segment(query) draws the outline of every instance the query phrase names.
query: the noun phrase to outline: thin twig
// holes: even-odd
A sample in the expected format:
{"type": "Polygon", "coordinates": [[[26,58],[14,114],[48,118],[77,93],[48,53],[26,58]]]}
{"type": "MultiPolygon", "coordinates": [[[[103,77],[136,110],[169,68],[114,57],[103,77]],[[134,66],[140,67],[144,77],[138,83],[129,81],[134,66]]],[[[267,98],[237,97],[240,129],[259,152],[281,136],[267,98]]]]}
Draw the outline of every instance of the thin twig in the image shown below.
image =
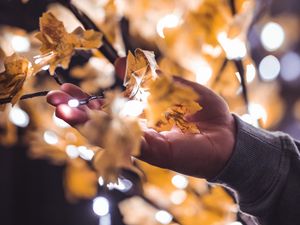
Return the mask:
{"type": "Polygon", "coordinates": [[[249,101],[248,96],[248,91],[246,83],[246,77],[245,70],[243,65],[242,60],[234,60],[235,65],[240,75],[241,80],[242,92],[244,101],[247,107],[247,112],[248,110],[249,101]]]}
{"type": "Polygon", "coordinates": [[[223,73],[229,61],[227,58],[225,58],[219,70],[217,75],[216,76],[215,80],[213,82],[212,87],[216,87],[215,86],[221,79],[223,73]]]}
{"type": "Polygon", "coordinates": [[[57,73],[55,71],[53,77],[56,82],[58,85],[62,85],[64,83],[62,82],[61,82],[57,73]]]}
{"type": "MultiPolygon", "coordinates": [[[[38,92],[24,95],[19,99],[22,100],[38,97],[45,96],[50,92],[48,91],[40,91],[42,92],[38,92]]],[[[14,97],[7,97],[9,98],[0,99],[0,105],[3,104],[7,104],[11,102],[13,98],[14,97]]]]}
{"type": "Polygon", "coordinates": [[[233,16],[236,15],[237,11],[235,3],[235,0],[229,0],[229,4],[230,6],[231,12],[233,16]]]}
{"type": "Polygon", "coordinates": [[[96,31],[101,32],[103,35],[102,41],[103,43],[99,49],[100,53],[101,52],[113,65],[114,63],[118,57],[118,53],[117,52],[108,40],[104,34],[98,26],[84,13],[78,9],[78,8],[68,1],[63,4],[75,15],[75,16],[82,24],[86,30],[91,29],[92,29],[96,31]]]}
{"type": "Polygon", "coordinates": [[[127,18],[123,17],[120,21],[121,36],[122,36],[123,41],[126,53],[133,50],[131,45],[130,38],[129,26],[129,22],[127,18]]]}

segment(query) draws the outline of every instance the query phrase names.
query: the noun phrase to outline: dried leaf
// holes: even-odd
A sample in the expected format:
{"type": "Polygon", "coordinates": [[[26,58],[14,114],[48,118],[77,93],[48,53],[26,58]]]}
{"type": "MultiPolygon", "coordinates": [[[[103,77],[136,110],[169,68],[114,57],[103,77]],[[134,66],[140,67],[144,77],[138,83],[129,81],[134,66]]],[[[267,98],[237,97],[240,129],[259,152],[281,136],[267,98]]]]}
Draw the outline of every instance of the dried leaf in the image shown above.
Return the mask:
{"type": "Polygon", "coordinates": [[[203,0],[197,9],[190,12],[186,19],[186,23],[188,27],[192,26],[191,27],[193,34],[193,36],[202,38],[202,42],[214,46],[218,45],[218,41],[217,38],[219,33],[227,28],[227,26],[232,19],[230,10],[228,6],[227,1],[222,0],[218,1],[212,0],[203,0]]]}
{"type": "Polygon", "coordinates": [[[50,68],[49,71],[53,76],[56,67],[61,66],[64,68],[68,67],[72,56],[76,49],[91,49],[100,47],[102,43],[102,34],[98,32],[91,30],[84,31],[80,26],[71,33],[67,32],[62,22],[57,19],[52,13],[48,12],[44,13],[40,19],[40,32],[36,36],[42,43],[41,49],[42,55],[38,59],[39,63],[35,67],[35,71],[39,71],[43,67],[49,64],[50,68]]]}
{"type": "MultiPolygon", "coordinates": [[[[11,102],[14,106],[21,96],[23,86],[26,79],[31,73],[31,65],[29,61],[25,58],[21,57],[16,54],[4,58],[3,61],[4,66],[5,70],[4,72],[0,73],[0,99],[12,97],[12,100],[11,102]]],[[[4,109],[4,105],[0,106],[0,110],[4,109]]]]}
{"type": "Polygon", "coordinates": [[[120,98],[115,92],[106,94],[106,98],[107,102],[104,111],[90,111],[90,120],[84,125],[78,128],[81,133],[88,139],[90,143],[105,149],[105,150],[97,153],[93,161],[94,166],[100,176],[102,176],[107,183],[112,182],[116,182],[118,177],[119,171],[123,168],[132,170],[139,173],[137,169],[132,164],[131,156],[135,156],[139,155],[142,132],[137,120],[136,118],[125,117],[120,115],[121,105],[125,98],[120,98]]]}
{"type": "Polygon", "coordinates": [[[126,88],[125,96],[129,96],[129,98],[133,97],[137,92],[139,88],[143,88],[147,87],[148,83],[154,79],[155,79],[157,75],[156,74],[157,65],[155,59],[154,53],[152,52],[139,49],[135,49],[134,55],[130,52],[128,53],[127,60],[127,64],[126,73],[124,81],[124,85],[126,88]]]}
{"type": "Polygon", "coordinates": [[[163,74],[160,75],[149,87],[150,96],[148,98],[148,107],[146,110],[146,117],[148,121],[148,125],[154,128],[159,131],[170,130],[174,125],[179,128],[183,132],[199,133],[199,131],[195,125],[185,120],[184,117],[187,114],[193,114],[200,110],[201,110],[201,106],[196,102],[199,98],[198,94],[189,87],[183,85],[173,81],[173,79],[163,74]]]}

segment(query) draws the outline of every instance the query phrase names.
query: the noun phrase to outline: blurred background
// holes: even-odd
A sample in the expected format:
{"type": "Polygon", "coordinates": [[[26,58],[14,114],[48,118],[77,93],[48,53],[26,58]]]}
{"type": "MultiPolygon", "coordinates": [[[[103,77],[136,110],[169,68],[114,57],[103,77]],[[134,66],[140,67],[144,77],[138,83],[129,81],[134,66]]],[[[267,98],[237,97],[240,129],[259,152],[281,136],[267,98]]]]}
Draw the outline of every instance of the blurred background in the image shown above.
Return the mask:
{"type": "MultiPolygon", "coordinates": [[[[232,111],[254,126],[286,132],[296,139],[300,137],[300,55],[299,18],[300,6],[296,0],[253,1],[249,0],[224,1],[196,0],[187,1],[183,0],[88,0],[84,1],[74,0],[73,4],[88,15],[103,31],[120,56],[125,56],[128,50],[139,48],[155,51],[160,68],[170,74],[178,74],[212,88],[226,99],[232,111]]],[[[239,225],[245,223],[237,212],[237,207],[229,191],[208,184],[203,180],[190,178],[176,173],[155,168],[140,162],[136,162],[146,175],[146,181],[142,182],[137,175],[124,170],[118,185],[103,186],[102,181],[86,165],[72,159],[86,159],[90,153],[80,135],[53,115],[53,108],[47,105],[43,97],[24,101],[0,113],[0,224],[7,225],[51,225],[101,224],[105,225],[124,224],[181,224],[185,225],[194,224],[214,225],[218,224],[239,225]]],[[[66,6],[67,1],[38,0],[1,0],[0,5],[0,46],[8,56],[15,53],[31,58],[39,52],[40,43],[33,36],[39,28],[39,17],[49,9],[59,19],[63,21],[68,33],[81,25],[66,6]]],[[[111,86],[114,82],[114,68],[102,54],[77,53],[73,58],[68,70],[57,69],[62,82],[71,82],[80,86],[89,93],[97,93],[100,89],[111,86]]],[[[59,87],[45,70],[25,87],[25,92],[31,93],[36,91],[58,89],[59,87]]]]}

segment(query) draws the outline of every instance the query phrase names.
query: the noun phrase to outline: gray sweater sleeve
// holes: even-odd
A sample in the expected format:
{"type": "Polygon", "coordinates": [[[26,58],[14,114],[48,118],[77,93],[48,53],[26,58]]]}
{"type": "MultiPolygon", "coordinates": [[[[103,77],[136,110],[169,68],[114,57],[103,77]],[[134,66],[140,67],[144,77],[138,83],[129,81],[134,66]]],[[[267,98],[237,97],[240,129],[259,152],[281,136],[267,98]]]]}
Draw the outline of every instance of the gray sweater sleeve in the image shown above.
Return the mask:
{"type": "Polygon", "coordinates": [[[235,148],[233,154],[222,172],[210,182],[219,183],[235,191],[236,197],[242,212],[249,214],[255,217],[258,224],[265,225],[292,225],[300,224],[299,216],[300,214],[300,157],[298,148],[300,144],[286,134],[279,132],[270,132],[256,128],[242,121],[235,115],[237,126],[237,132],[235,148]]]}

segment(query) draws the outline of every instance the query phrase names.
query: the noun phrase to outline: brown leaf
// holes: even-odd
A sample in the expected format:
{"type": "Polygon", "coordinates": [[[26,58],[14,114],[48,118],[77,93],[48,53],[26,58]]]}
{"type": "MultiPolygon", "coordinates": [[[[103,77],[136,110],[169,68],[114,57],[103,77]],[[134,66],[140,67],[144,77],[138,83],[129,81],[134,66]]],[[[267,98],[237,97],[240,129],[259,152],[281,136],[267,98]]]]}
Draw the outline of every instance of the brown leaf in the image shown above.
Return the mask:
{"type": "Polygon", "coordinates": [[[76,49],[92,49],[100,47],[102,43],[102,34],[98,32],[91,30],[84,31],[80,26],[71,33],[67,32],[62,22],[57,19],[52,13],[48,12],[44,13],[40,19],[40,32],[36,36],[42,43],[40,50],[42,54],[39,58],[39,62],[35,67],[36,72],[40,70],[43,66],[49,65],[50,67],[49,71],[53,76],[56,67],[61,66],[64,68],[68,67],[72,56],[76,49]]]}
{"type": "Polygon", "coordinates": [[[145,88],[151,80],[155,79],[157,75],[156,74],[157,65],[155,59],[154,53],[152,52],[139,49],[135,49],[134,55],[130,52],[128,53],[127,60],[127,64],[126,73],[124,81],[124,85],[126,88],[125,96],[129,96],[129,98],[133,97],[136,94],[140,87],[145,88]]]}
{"type": "Polygon", "coordinates": [[[135,156],[139,155],[142,132],[137,120],[138,119],[120,116],[118,109],[122,108],[120,105],[124,99],[119,97],[115,92],[106,94],[106,98],[107,102],[104,111],[90,111],[90,120],[84,125],[78,128],[81,133],[88,139],[91,144],[98,146],[106,150],[97,153],[93,161],[93,163],[100,177],[101,175],[107,183],[112,182],[116,182],[120,170],[124,168],[132,170],[138,173],[138,171],[132,164],[131,156],[135,156]]]}
{"type": "Polygon", "coordinates": [[[180,129],[184,132],[198,133],[199,131],[196,126],[192,123],[190,123],[184,119],[184,116],[188,114],[193,114],[198,111],[201,110],[201,106],[196,102],[199,98],[198,94],[189,87],[183,85],[173,81],[172,77],[169,77],[163,74],[162,74],[154,81],[153,81],[149,87],[150,96],[148,98],[148,106],[146,110],[146,117],[148,121],[148,125],[154,128],[159,131],[163,131],[170,130],[174,125],[180,129]]]}
{"type": "MultiPolygon", "coordinates": [[[[13,56],[6,57],[3,59],[3,63],[5,70],[4,72],[0,73],[0,97],[1,99],[6,98],[12,98],[11,104],[12,102],[13,106],[18,101],[22,94],[22,89],[26,79],[31,73],[31,65],[29,61],[25,58],[21,57],[16,54],[11,55],[13,56]]],[[[4,106],[1,106],[0,109],[4,110],[4,106]]]]}

